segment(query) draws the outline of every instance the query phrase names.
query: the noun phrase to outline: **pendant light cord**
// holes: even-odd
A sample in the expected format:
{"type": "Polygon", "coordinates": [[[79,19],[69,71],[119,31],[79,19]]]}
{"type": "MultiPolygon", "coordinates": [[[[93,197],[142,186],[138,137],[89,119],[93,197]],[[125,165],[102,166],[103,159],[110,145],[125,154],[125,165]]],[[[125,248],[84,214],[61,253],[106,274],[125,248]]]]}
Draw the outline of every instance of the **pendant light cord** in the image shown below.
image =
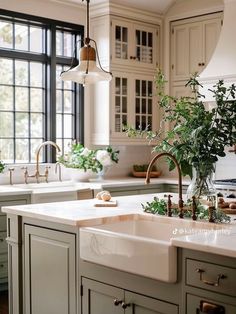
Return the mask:
{"type": "MultiPolygon", "coordinates": [[[[90,0],[82,0],[82,2],[86,1],[87,2],[86,23],[87,24],[86,27],[87,32],[86,36],[83,41],[84,45],[88,47],[87,52],[87,62],[86,69],[85,73],[88,74],[89,66],[89,49],[90,45],[89,44],[91,40],[94,44],[95,46],[96,58],[97,56],[98,63],[102,71],[112,76],[112,73],[104,69],[101,64],[98,52],[97,45],[96,41],[90,38],[89,35],[90,28],[89,25],[89,6],[90,0]]],[[[61,72],[61,74],[68,71],[73,68],[74,62],[75,59],[77,61],[76,57],[77,45],[79,42],[83,42],[82,41],[80,38],[77,42],[76,40],[75,47],[73,53],[71,64],[70,68],[66,70],[61,72]]]]}

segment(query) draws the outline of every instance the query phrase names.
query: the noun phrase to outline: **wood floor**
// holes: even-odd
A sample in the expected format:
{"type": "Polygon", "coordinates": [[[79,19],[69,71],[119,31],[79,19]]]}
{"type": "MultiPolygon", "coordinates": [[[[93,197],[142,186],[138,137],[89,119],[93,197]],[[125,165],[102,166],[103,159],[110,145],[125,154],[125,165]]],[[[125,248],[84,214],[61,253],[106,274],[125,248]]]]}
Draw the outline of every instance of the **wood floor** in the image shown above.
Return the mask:
{"type": "Polygon", "coordinates": [[[0,314],[8,314],[8,291],[0,291],[0,314]]]}

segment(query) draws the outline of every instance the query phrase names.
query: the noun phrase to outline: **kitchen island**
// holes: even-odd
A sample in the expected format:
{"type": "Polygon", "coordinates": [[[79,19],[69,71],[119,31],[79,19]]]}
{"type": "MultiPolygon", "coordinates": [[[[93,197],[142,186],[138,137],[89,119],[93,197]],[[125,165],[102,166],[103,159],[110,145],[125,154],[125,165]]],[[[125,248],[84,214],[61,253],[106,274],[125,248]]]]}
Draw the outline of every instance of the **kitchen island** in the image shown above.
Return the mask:
{"type": "MultiPolygon", "coordinates": [[[[235,282],[236,270],[235,266],[236,250],[236,226],[234,222],[218,230],[213,223],[207,232],[192,232],[187,235],[181,225],[183,220],[175,218],[164,218],[172,221],[179,222],[181,231],[178,237],[171,239],[171,245],[178,247],[177,268],[177,281],[172,283],[161,281],[97,264],[80,259],[80,228],[108,224],[135,219],[143,214],[141,203],[152,200],[156,194],[117,197],[118,206],[113,208],[100,208],[94,207],[94,199],[90,200],[16,206],[9,206],[2,209],[7,215],[8,230],[7,235],[9,254],[10,313],[19,314],[40,314],[45,313],[70,314],[81,313],[85,314],[138,313],[196,313],[197,309],[204,311],[207,302],[216,307],[222,306],[226,313],[236,313],[235,293],[236,289],[235,282]],[[195,267],[207,273],[197,273],[195,267]],[[219,272],[228,278],[218,278],[219,272]],[[212,266],[209,273],[205,270],[212,266]]],[[[192,226],[202,224],[201,222],[194,222],[192,226]]],[[[152,219],[156,219],[152,215],[144,214],[152,219]]]]}

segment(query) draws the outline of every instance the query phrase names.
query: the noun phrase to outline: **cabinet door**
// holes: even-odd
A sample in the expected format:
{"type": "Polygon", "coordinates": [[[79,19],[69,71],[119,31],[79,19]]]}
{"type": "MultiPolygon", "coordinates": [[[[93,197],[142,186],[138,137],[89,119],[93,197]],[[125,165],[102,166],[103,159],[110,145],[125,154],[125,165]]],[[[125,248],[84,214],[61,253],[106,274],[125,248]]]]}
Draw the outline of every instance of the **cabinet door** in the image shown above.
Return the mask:
{"type": "Polygon", "coordinates": [[[171,33],[171,57],[172,79],[173,82],[180,81],[185,81],[189,79],[190,75],[196,72],[200,73],[208,63],[212,55],[217,44],[221,28],[221,13],[216,14],[203,17],[199,17],[188,19],[184,19],[180,21],[172,23],[171,33]]]}
{"type": "Polygon", "coordinates": [[[76,285],[75,236],[76,235],[37,227],[29,225],[25,225],[25,234],[24,239],[25,248],[24,252],[25,286],[25,314],[40,314],[44,313],[57,314],[76,314],[76,285]]]}
{"type": "Polygon", "coordinates": [[[108,285],[89,279],[83,278],[82,281],[83,288],[82,305],[82,314],[120,314],[125,313],[121,306],[121,304],[124,300],[124,290],[108,285]]]}
{"type": "Polygon", "coordinates": [[[159,31],[158,26],[155,27],[147,25],[146,23],[141,24],[123,20],[116,19],[112,19],[112,36],[111,40],[112,44],[112,63],[121,65],[125,65],[131,67],[141,66],[153,70],[157,65],[157,60],[159,56],[157,52],[158,44],[158,39],[159,31]]]}
{"type": "Polygon", "coordinates": [[[125,142],[139,142],[147,143],[146,138],[128,138],[123,128],[124,125],[132,126],[137,129],[157,131],[158,120],[158,115],[157,106],[155,105],[153,76],[146,75],[124,74],[117,72],[113,73],[114,77],[112,84],[112,88],[114,91],[112,105],[113,103],[112,118],[112,130],[111,135],[114,141],[117,139],[121,139],[125,142]]]}
{"type": "Polygon", "coordinates": [[[178,306],[165,302],[159,300],[144,296],[134,293],[126,291],[125,292],[125,305],[127,306],[125,310],[125,314],[178,314],[178,306]]]}

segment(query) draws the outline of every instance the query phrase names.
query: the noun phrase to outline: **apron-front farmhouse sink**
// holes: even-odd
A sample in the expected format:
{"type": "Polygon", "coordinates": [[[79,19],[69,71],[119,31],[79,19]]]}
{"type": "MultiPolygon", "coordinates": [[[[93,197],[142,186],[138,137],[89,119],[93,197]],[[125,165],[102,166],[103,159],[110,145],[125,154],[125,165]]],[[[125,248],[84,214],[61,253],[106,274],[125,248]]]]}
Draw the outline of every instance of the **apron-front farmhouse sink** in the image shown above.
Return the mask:
{"type": "Polygon", "coordinates": [[[193,221],[147,215],[134,215],[133,219],[125,221],[93,227],[85,227],[80,229],[80,255],[82,259],[88,261],[120,270],[140,275],[167,282],[176,282],[177,278],[177,248],[171,244],[171,239],[175,237],[198,232],[205,232],[214,229],[220,228],[213,224],[194,222],[193,221]]]}

